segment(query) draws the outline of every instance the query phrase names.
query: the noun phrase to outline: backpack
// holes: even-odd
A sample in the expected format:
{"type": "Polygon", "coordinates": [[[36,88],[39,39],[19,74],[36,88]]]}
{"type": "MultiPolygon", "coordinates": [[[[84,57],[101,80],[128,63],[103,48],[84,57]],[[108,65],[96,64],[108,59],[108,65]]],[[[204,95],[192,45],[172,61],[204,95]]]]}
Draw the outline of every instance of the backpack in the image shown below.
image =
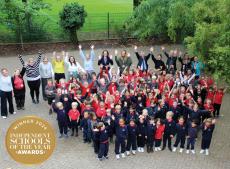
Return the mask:
{"type": "Polygon", "coordinates": [[[18,90],[20,90],[24,88],[24,86],[23,79],[19,77],[15,77],[14,80],[14,88],[18,90]]]}

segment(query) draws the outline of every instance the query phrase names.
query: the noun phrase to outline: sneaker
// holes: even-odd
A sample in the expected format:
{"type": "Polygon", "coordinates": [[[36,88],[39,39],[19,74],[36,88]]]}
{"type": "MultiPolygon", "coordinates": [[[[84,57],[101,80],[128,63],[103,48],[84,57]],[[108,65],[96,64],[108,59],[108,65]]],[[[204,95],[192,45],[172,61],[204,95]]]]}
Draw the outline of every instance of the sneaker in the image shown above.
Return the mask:
{"type": "Polygon", "coordinates": [[[103,161],[103,158],[98,158],[99,161],[103,161]]]}
{"type": "Polygon", "coordinates": [[[158,151],[158,147],[155,147],[154,151],[157,152],[158,151]]]}
{"type": "Polygon", "coordinates": [[[62,134],[58,137],[61,138],[63,137],[63,134],[62,134]]]}
{"type": "Polygon", "coordinates": [[[105,156],[104,158],[107,159],[109,159],[109,156],[105,156]]]}
{"type": "Polygon", "coordinates": [[[144,148],[141,148],[141,152],[144,152],[144,148]]]}
{"type": "Polygon", "coordinates": [[[203,154],[205,150],[201,149],[200,152],[200,154],[203,154]]]}
{"type": "Polygon", "coordinates": [[[172,152],[172,148],[171,147],[167,148],[170,149],[168,150],[172,152]]]}
{"type": "Polygon", "coordinates": [[[141,148],[139,147],[137,148],[138,152],[141,152],[141,148]]]}
{"type": "Polygon", "coordinates": [[[195,150],[191,150],[192,154],[195,154],[195,150]]]}
{"type": "Polygon", "coordinates": [[[136,153],[136,151],[134,150],[132,150],[132,154],[135,155],[136,153]]]}
{"type": "Polygon", "coordinates": [[[165,150],[165,147],[162,147],[162,151],[165,150]]]}
{"type": "Polygon", "coordinates": [[[16,113],[17,112],[13,112],[14,116],[16,113]]]}
{"type": "Polygon", "coordinates": [[[186,150],[186,154],[189,154],[189,150],[186,150]]]}
{"type": "Polygon", "coordinates": [[[123,152],[121,155],[122,158],[125,158],[125,154],[123,152]]]}
{"type": "Polygon", "coordinates": [[[2,116],[3,120],[4,119],[8,118],[6,116],[2,116]]]}
{"type": "Polygon", "coordinates": [[[131,155],[130,154],[130,152],[128,151],[126,151],[127,156],[131,155]]]}
{"type": "Polygon", "coordinates": [[[176,147],[173,147],[172,151],[175,152],[176,152],[176,147]]]}
{"type": "Polygon", "coordinates": [[[161,151],[161,149],[162,148],[158,147],[158,151],[161,151]]]}
{"type": "Polygon", "coordinates": [[[205,151],[205,155],[209,155],[209,150],[207,148],[205,151]]]}
{"type": "Polygon", "coordinates": [[[68,138],[68,135],[66,134],[63,136],[66,138],[68,138]]]}
{"type": "Polygon", "coordinates": [[[116,159],[120,159],[120,157],[118,153],[116,156],[116,159]]]}
{"type": "Polygon", "coordinates": [[[182,153],[183,152],[183,148],[180,148],[179,152],[182,153]]]}

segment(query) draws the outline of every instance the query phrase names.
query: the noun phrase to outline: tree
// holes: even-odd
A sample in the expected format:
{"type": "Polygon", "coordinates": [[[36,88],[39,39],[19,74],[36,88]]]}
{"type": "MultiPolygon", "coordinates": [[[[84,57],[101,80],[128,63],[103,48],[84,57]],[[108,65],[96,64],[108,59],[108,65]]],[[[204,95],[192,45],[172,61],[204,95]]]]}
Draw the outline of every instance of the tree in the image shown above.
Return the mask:
{"type": "Polygon", "coordinates": [[[79,44],[78,43],[77,30],[79,30],[83,25],[85,21],[85,18],[87,15],[86,11],[84,10],[84,6],[79,5],[79,4],[75,2],[73,3],[67,3],[64,7],[62,11],[60,13],[60,24],[69,34],[69,35],[71,42],[79,44]]]}
{"type": "Polygon", "coordinates": [[[22,41],[23,32],[30,36],[30,28],[33,23],[32,18],[34,16],[40,15],[40,10],[43,9],[49,9],[49,5],[41,0],[31,0],[27,2],[24,1],[26,0],[5,0],[0,2],[0,9],[1,13],[5,16],[1,18],[2,22],[15,32],[17,42],[18,41],[22,41]],[[28,27],[26,23],[27,23],[31,26],[28,27]]]}
{"type": "Polygon", "coordinates": [[[140,4],[142,0],[133,0],[133,9],[134,9],[140,4]]]}

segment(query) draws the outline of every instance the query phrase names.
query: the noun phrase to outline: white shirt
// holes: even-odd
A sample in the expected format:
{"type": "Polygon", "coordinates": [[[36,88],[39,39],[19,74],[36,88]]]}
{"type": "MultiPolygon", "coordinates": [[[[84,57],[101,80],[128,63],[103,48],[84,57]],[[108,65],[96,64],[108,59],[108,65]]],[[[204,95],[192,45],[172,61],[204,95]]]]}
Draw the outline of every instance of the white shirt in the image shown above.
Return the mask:
{"type": "Polygon", "coordinates": [[[0,75],[0,90],[4,91],[5,92],[9,92],[13,90],[13,88],[11,78],[10,76],[5,77],[5,76],[0,75]]]}

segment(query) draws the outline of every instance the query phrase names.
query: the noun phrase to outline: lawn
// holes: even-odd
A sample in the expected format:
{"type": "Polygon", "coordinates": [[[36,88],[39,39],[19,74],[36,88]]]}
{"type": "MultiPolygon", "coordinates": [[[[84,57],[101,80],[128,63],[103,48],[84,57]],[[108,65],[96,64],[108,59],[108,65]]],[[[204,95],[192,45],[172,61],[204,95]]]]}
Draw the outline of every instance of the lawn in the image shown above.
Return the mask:
{"type": "MultiPolygon", "coordinates": [[[[43,1],[51,5],[49,10],[44,10],[40,11],[41,16],[36,17],[35,21],[36,23],[40,23],[40,25],[42,25],[46,32],[48,32],[55,37],[60,37],[60,36],[63,32],[59,24],[59,13],[63,8],[63,7],[66,3],[77,2],[82,5],[84,5],[86,11],[88,15],[86,19],[85,23],[82,29],[81,28],[81,32],[100,32],[107,31],[108,25],[108,12],[110,17],[109,16],[110,29],[115,29],[113,28],[117,26],[122,25],[123,21],[129,16],[133,9],[133,0],[45,0],[43,1]]],[[[0,34],[0,36],[3,31],[2,30],[4,29],[1,29],[0,34]]]]}

